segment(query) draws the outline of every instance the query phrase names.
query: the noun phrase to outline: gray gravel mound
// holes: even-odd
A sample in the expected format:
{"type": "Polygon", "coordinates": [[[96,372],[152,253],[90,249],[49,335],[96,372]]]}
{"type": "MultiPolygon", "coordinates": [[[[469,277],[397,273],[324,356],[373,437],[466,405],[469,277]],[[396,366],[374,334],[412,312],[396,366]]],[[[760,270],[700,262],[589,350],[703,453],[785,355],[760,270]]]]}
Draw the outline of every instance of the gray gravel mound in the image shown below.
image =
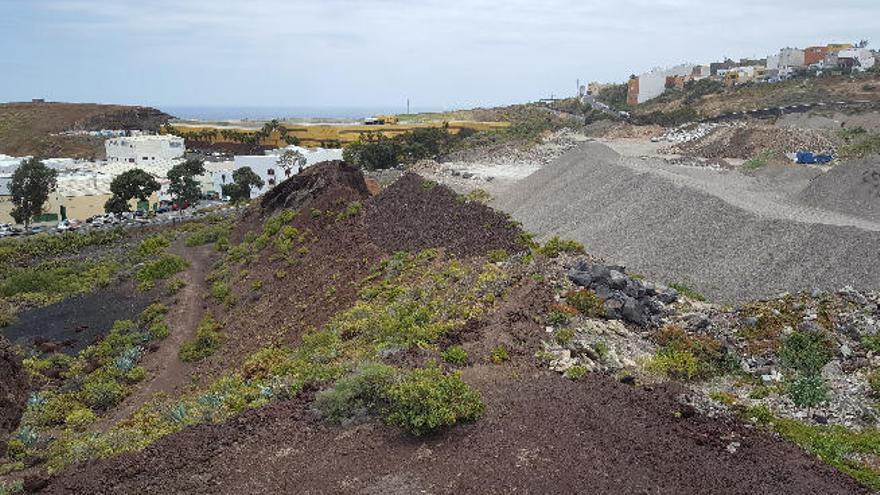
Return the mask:
{"type": "MultiPolygon", "coordinates": [[[[719,302],[736,302],[814,288],[831,289],[849,285],[862,289],[877,288],[880,277],[880,233],[876,228],[832,225],[839,219],[831,214],[829,223],[822,223],[822,217],[811,210],[787,220],[782,214],[763,215],[749,210],[747,201],[733,201],[729,190],[726,201],[705,186],[697,187],[650,162],[621,157],[603,144],[589,143],[574,150],[515,185],[497,199],[496,206],[510,213],[541,238],[557,235],[582,242],[589,253],[626,266],[632,271],[663,283],[682,282],[719,302]]],[[[729,174],[724,180],[740,179],[729,174]]]]}
{"type": "Polygon", "coordinates": [[[880,156],[875,156],[863,159],[839,164],[828,172],[815,179],[799,194],[799,198],[802,202],[811,206],[832,210],[869,219],[876,222],[880,222],[880,156]]]}

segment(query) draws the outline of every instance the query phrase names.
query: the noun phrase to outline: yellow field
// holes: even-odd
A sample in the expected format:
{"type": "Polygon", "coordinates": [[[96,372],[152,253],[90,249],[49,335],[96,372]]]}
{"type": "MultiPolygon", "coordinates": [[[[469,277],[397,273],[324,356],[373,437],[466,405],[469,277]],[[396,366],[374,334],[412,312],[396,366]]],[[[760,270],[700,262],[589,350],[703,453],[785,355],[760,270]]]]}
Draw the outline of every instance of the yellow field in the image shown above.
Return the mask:
{"type": "MultiPolygon", "coordinates": [[[[339,144],[344,145],[358,141],[361,135],[372,133],[379,133],[387,137],[393,137],[415,129],[422,128],[442,127],[445,123],[434,123],[370,125],[305,124],[297,125],[285,124],[289,135],[297,138],[302,146],[315,147],[339,144]]],[[[207,139],[214,143],[231,143],[235,141],[222,135],[220,130],[227,130],[245,134],[253,134],[259,129],[206,125],[174,124],[175,132],[185,137],[196,134],[205,135],[205,131],[216,131],[207,139]]],[[[501,129],[509,127],[510,123],[506,122],[475,122],[456,121],[446,123],[450,132],[456,134],[465,128],[481,131],[501,129]]],[[[287,146],[281,135],[276,130],[258,144],[266,146],[281,147],[287,146]]]]}

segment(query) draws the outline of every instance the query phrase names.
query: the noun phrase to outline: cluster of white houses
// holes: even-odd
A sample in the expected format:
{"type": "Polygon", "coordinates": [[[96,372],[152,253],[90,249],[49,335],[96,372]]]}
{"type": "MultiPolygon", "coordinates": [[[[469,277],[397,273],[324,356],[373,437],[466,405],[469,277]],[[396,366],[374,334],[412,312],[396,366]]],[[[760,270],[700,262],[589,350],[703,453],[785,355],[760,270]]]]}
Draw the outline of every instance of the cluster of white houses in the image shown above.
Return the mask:
{"type": "MultiPolygon", "coordinates": [[[[169,200],[167,173],[171,168],[184,161],[185,147],[183,138],[170,135],[144,135],[130,136],[113,134],[105,143],[106,160],[94,162],[70,159],[51,159],[42,161],[58,172],[57,188],[52,192],[45,208],[46,214],[37,220],[50,221],[65,219],[84,219],[104,212],[104,204],[111,197],[110,184],[114,177],[128,170],[141,169],[156,177],[162,187],[149,201],[136,206],[140,208],[156,208],[160,202],[169,200]]],[[[232,175],[235,170],[244,167],[250,167],[264,182],[264,187],[252,190],[252,197],[264,193],[297,171],[285,169],[280,162],[281,154],[289,148],[303,154],[306,167],[322,161],[341,159],[342,150],[336,149],[310,149],[291,146],[284,149],[269,151],[266,155],[246,156],[235,156],[232,161],[205,162],[206,174],[197,178],[204,195],[222,196],[222,185],[232,183],[232,175]]],[[[13,157],[0,154],[0,223],[14,223],[10,213],[12,208],[9,186],[14,171],[25,157],[13,157]]]]}
{"type": "MultiPolygon", "coordinates": [[[[691,64],[684,64],[670,68],[657,68],[629,79],[627,91],[627,101],[629,105],[637,105],[658,97],[670,88],[682,89],[687,82],[708,79],[714,80],[730,86],[752,82],[774,82],[800,75],[817,75],[829,72],[857,72],[872,69],[878,62],[878,53],[867,48],[864,42],[857,46],[852,44],[832,44],[804,48],[785,48],[763,59],[741,59],[737,61],[728,59],[707,65],[691,64]]],[[[604,85],[591,82],[590,93],[600,92],[604,85]]]]}

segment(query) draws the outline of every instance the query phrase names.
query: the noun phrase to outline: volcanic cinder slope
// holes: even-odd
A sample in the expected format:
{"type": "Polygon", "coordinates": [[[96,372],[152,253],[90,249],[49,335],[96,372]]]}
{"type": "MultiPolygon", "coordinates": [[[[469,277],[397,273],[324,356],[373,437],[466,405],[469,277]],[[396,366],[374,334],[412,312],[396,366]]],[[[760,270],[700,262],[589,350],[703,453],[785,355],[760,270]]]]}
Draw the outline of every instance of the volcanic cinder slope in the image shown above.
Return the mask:
{"type": "Polygon", "coordinates": [[[833,289],[849,285],[864,289],[874,287],[880,278],[880,224],[872,219],[805,205],[792,197],[763,188],[759,182],[738,172],[721,172],[670,165],[662,161],[623,157],[603,145],[588,142],[517,184],[497,200],[497,205],[542,238],[557,235],[582,242],[590,253],[624,265],[636,272],[665,283],[682,282],[719,301],[741,301],[812,288],[833,289]]]}
{"type": "MultiPolygon", "coordinates": [[[[418,439],[369,417],[339,426],[320,420],[313,409],[314,390],[246,412],[224,423],[191,426],[169,435],[142,451],[69,467],[50,478],[44,493],[512,493],[576,493],[868,493],[855,482],[794,445],[732,419],[710,419],[678,399],[685,390],[677,385],[630,386],[600,373],[575,382],[535,365],[534,352],[546,334],[543,317],[552,301],[553,289],[540,280],[525,275],[509,288],[493,308],[446,336],[478,357],[499,341],[510,344],[510,360],[496,365],[479,357],[461,369],[463,380],[480,391],[487,408],[483,418],[418,439]]],[[[303,232],[309,228],[312,249],[279,280],[267,282],[279,265],[268,256],[255,259],[248,274],[266,281],[260,303],[248,302],[224,315],[226,342],[214,365],[236,361],[242,348],[278,331],[295,343],[302,325],[287,325],[297,319],[319,326],[334,311],[351,306],[357,296],[345,291],[370,272],[363,260],[374,261],[399,250],[437,248],[463,263],[485,264],[489,250],[515,248],[518,231],[505,217],[480,204],[463,202],[450,190],[408,174],[376,197],[365,197],[361,174],[340,162],[317,166],[298,178],[282,184],[241,222],[236,235],[242,238],[279,208],[293,208],[303,212],[291,221],[303,232]],[[325,288],[333,278],[342,281],[334,298],[327,300],[325,288]],[[357,212],[349,216],[326,213],[329,207],[357,212]],[[349,208],[359,199],[362,208],[349,208]]],[[[400,360],[416,359],[432,349],[410,349],[400,360]]]]}

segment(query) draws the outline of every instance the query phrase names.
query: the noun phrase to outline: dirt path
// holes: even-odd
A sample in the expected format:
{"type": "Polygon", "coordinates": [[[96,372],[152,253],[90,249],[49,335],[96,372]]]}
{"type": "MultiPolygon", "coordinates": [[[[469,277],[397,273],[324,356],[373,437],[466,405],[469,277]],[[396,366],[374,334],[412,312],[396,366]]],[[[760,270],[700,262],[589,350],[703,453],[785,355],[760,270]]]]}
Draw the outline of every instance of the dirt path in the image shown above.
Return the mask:
{"type": "Polygon", "coordinates": [[[148,379],[140,384],[137,389],[118,406],[110,416],[100,422],[99,429],[105,429],[123,419],[129,417],[132,413],[159,393],[172,394],[189,383],[192,366],[178,359],[178,351],[182,343],[193,338],[204,310],[203,296],[206,292],[206,278],[210,270],[214,253],[212,245],[190,248],[186,248],[178,244],[173,247],[173,252],[186,258],[191,264],[190,268],[180,276],[187,284],[175,297],[176,303],[170,304],[170,312],[165,316],[171,332],[157,351],[146,355],[142,362],[148,373],[148,379]]]}

